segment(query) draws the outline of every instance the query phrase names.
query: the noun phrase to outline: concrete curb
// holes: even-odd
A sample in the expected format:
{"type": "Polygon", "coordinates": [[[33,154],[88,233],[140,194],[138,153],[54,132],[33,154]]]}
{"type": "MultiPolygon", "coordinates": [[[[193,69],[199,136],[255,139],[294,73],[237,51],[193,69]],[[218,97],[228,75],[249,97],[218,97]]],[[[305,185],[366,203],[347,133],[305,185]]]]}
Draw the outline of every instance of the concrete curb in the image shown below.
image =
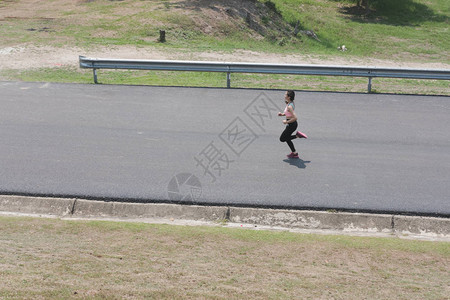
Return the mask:
{"type": "Polygon", "coordinates": [[[239,208],[231,208],[230,221],[238,223],[246,223],[263,225],[303,229],[311,229],[336,230],[349,232],[353,231],[366,232],[376,232],[389,233],[393,232],[392,227],[392,215],[349,213],[338,213],[318,211],[279,210],[271,209],[239,208]]]}
{"type": "Polygon", "coordinates": [[[75,199],[53,198],[35,197],[13,196],[6,196],[0,195],[0,211],[9,212],[13,212],[29,214],[43,214],[48,215],[63,216],[71,214],[72,212],[75,199]]]}
{"type": "Polygon", "coordinates": [[[412,234],[417,234],[421,235],[426,234],[432,234],[438,236],[446,237],[450,237],[450,219],[443,218],[421,217],[395,216],[393,217],[394,228],[396,233],[405,235],[412,234]]]}
{"type": "Polygon", "coordinates": [[[5,212],[38,215],[50,215],[60,217],[89,218],[113,218],[141,220],[150,219],[185,220],[222,223],[229,222],[244,224],[291,229],[322,230],[335,231],[346,233],[392,234],[401,235],[416,235],[426,237],[435,237],[450,241],[450,219],[446,218],[421,217],[417,216],[404,216],[384,214],[350,213],[336,212],[311,211],[232,207],[185,205],[170,204],[109,202],[77,199],[51,198],[14,196],[0,196],[0,212],[5,212]]]}
{"type": "Polygon", "coordinates": [[[84,200],[77,200],[74,207],[73,214],[74,217],[90,217],[143,218],[174,219],[191,220],[212,222],[210,221],[224,220],[226,216],[227,208],[225,207],[209,206],[190,206],[171,204],[151,204],[133,203],[107,202],[84,200]]]}

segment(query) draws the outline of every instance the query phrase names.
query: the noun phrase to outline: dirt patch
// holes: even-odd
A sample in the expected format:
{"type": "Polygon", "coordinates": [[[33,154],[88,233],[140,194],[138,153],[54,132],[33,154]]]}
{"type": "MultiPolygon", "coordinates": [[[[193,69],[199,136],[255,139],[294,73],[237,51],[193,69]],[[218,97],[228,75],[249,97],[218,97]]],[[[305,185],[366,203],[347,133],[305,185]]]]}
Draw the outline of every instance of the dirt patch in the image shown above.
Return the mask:
{"type": "Polygon", "coordinates": [[[79,64],[78,59],[79,55],[96,58],[139,59],[172,60],[219,61],[226,61],[264,63],[299,64],[341,65],[414,68],[445,69],[450,68],[450,64],[440,63],[402,62],[376,59],[363,59],[340,57],[331,57],[333,58],[309,55],[289,55],[259,52],[244,50],[238,50],[231,52],[197,52],[187,51],[183,49],[165,49],[154,47],[138,47],[128,46],[98,47],[92,50],[86,50],[76,47],[66,47],[38,46],[26,44],[22,45],[14,46],[0,48],[0,70],[5,69],[15,69],[50,68],[64,66],[76,66],[79,64]]]}
{"type": "Polygon", "coordinates": [[[23,0],[17,1],[2,1],[6,3],[2,5],[0,3],[0,20],[6,18],[34,19],[41,18],[48,18],[52,19],[58,16],[59,17],[62,11],[68,11],[72,9],[76,8],[81,1],[77,1],[63,0],[53,1],[51,5],[46,1],[32,0],[23,0]]]}

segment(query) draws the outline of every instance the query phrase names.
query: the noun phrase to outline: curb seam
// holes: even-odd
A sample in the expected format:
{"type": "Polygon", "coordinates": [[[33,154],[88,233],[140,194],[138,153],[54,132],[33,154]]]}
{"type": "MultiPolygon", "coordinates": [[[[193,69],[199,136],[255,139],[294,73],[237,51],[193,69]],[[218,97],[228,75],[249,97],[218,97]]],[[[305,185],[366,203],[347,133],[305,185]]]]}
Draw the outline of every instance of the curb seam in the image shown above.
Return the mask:
{"type": "Polygon", "coordinates": [[[70,215],[74,216],[72,215],[74,215],[77,202],[77,199],[74,199],[74,201],[72,205],[71,212],[70,210],[70,215]]]}

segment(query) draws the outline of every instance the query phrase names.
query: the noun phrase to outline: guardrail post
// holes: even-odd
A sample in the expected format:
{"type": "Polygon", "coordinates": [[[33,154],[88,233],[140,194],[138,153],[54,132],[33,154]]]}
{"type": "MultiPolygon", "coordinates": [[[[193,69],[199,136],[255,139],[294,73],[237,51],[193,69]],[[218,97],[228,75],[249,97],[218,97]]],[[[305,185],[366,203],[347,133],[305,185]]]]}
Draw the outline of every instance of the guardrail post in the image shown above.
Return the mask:
{"type": "Polygon", "coordinates": [[[227,88],[230,88],[231,84],[230,72],[227,72],[227,88]]]}
{"type": "Polygon", "coordinates": [[[97,75],[97,69],[94,68],[93,70],[94,82],[96,84],[98,84],[97,75]]]}
{"type": "Polygon", "coordinates": [[[371,93],[372,81],[372,77],[369,77],[368,86],[368,93],[371,93]]]}

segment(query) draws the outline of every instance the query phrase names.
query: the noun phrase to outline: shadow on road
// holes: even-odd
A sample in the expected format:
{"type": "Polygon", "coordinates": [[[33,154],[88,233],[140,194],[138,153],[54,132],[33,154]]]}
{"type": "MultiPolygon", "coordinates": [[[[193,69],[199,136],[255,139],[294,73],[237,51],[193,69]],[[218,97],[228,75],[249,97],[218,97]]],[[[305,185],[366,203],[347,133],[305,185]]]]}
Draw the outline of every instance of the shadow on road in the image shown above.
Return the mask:
{"type": "Polygon", "coordinates": [[[301,159],[297,159],[295,158],[293,159],[284,159],[283,161],[290,164],[290,165],[295,166],[299,168],[304,169],[306,168],[306,164],[312,162],[310,161],[305,161],[301,159]]]}

